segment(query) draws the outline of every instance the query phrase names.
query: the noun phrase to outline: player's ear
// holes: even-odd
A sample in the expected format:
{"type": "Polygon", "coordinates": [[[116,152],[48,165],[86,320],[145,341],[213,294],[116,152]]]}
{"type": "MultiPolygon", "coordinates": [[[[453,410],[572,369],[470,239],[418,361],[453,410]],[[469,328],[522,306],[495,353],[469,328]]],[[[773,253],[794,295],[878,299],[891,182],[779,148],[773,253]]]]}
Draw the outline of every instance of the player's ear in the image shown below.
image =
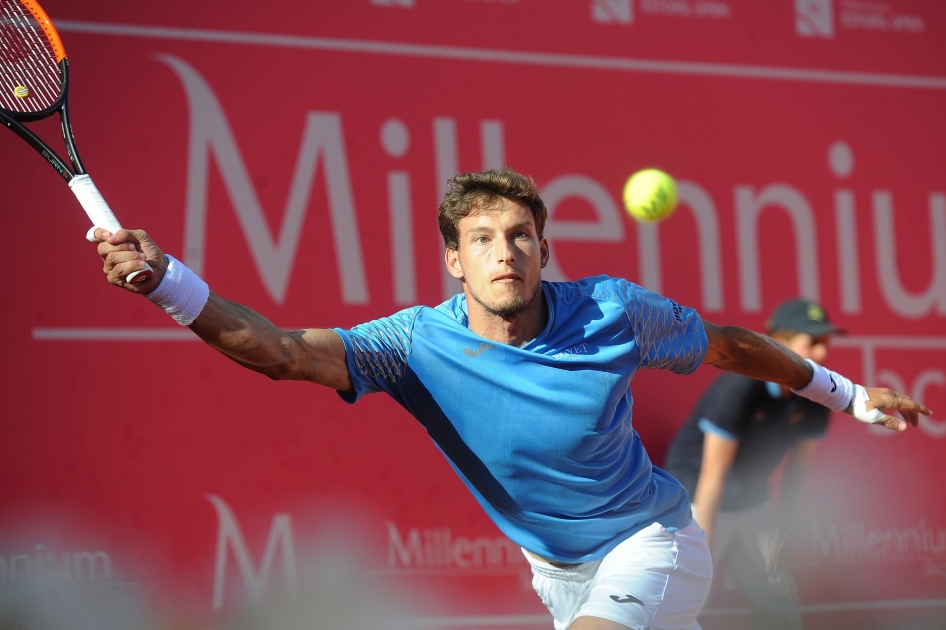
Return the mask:
{"type": "Polygon", "coordinates": [[[445,263],[449,273],[455,278],[459,280],[463,280],[463,272],[459,260],[458,251],[453,249],[447,248],[445,251],[445,263]]]}
{"type": "Polygon", "coordinates": [[[550,257],[550,250],[549,245],[547,239],[543,238],[540,243],[540,267],[544,268],[548,265],[550,257]]]}

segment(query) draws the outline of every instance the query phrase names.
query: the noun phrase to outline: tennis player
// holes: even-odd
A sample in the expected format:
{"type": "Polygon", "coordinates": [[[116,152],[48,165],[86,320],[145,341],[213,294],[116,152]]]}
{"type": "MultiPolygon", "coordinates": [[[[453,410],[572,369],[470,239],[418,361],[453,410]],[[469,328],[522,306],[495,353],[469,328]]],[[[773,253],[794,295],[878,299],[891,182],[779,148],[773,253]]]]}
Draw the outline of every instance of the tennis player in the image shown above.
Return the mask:
{"type": "Polygon", "coordinates": [[[497,526],[522,549],[532,567],[534,588],[552,613],[555,629],[693,629],[711,583],[712,565],[704,533],[692,518],[688,494],[673,477],[653,466],[632,424],[630,381],[639,368],[661,368],[688,375],[704,363],[766,381],[777,382],[858,419],[904,431],[908,422],[878,410],[898,411],[912,424],[929,409],[891,390],[859,387],[844,377],[806,361],[766,337],[738,327],[715,327],[690,309],[623,279],[601,276],[565,283],[542,282],[541,271],[549,261],[549,246],[543,235],[547,212],[530,177],[507,169],[455,175],[438,210],[447,270],[461,282],[463,292],[434,308],[419,306],[349,329],[282,330],[250,308],[221,298],[181,262],[163,253],[143,230],[95,231],[109,282],[145,296],[229,359],[275,379],[305,380],[335,389],[350,404],[367,394],[384,391],[417,418],[497,526]],[[132,286],[123,279],[148,261],[155,273],[147,282],[132,286]]]}

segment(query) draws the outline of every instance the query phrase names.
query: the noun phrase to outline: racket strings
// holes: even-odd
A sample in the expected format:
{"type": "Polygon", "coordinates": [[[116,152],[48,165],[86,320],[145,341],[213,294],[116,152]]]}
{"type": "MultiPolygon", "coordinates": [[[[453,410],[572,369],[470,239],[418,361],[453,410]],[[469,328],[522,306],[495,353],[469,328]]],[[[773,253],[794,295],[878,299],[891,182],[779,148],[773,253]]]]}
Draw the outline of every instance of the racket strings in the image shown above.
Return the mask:
{"type": "Polygon", "coordinates": [[[42,27],[19,0],[0,0],[0,107],[11,111],[25,113],[44,110],[57,102],[63,89],[55,52],[42,27]]]}

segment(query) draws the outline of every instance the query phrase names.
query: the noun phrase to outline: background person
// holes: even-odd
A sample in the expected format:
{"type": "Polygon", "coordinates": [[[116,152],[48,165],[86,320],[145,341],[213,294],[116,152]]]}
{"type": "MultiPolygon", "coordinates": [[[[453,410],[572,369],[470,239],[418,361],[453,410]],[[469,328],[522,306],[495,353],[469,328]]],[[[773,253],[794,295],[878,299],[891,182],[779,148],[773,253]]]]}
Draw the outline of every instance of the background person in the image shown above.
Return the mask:
{"type": "MultiPolygon", "coordinates": [[[[827,431],[830,409],[797,395],[785,386],[730,373],[718,377],[707,389],[671,443],[664,466],[681,481],[693,500],[694,516],[706,532],[716,567],[723,566],[751,603],[759,629],[801,628],[801,617],[794,579],[778,558],[786,538],[791,539],[799,509],[799,497],[808,466],[818,444],[827,431]],[[770,478],[785,459],[779,495],[778,515],[774,513],[770,498],[770,478]]],[[[767,323],[768,336],[802,357],[823,365],[831,336],[840,331],[830,323],[822,306],[810,300],[794,299],[777,306],[767,323]]]]}

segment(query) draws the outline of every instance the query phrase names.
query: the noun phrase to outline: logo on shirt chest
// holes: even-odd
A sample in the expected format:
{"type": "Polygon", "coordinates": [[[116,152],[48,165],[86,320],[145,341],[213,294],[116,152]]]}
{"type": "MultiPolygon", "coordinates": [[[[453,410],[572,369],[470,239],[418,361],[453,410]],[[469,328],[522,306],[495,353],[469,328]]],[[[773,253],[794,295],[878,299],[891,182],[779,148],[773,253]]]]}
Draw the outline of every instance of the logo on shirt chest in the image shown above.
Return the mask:
{"type": "Polygon", "coordinates": [[[492,347],[492,344],[484,343],[480,343],[476,349],[466,348],[463,349],[464,354],[472,358],[474,358],[478,356],[491,347],[492,347]]]}
{"type": "Polygon", "coordinates": [[[582,355],[588,354],[588,348],[586,343],[580,343],[565,349],[560,352],[551,355],[553,359],[560,361],[578,361],[582,359],[582,355]]]}

